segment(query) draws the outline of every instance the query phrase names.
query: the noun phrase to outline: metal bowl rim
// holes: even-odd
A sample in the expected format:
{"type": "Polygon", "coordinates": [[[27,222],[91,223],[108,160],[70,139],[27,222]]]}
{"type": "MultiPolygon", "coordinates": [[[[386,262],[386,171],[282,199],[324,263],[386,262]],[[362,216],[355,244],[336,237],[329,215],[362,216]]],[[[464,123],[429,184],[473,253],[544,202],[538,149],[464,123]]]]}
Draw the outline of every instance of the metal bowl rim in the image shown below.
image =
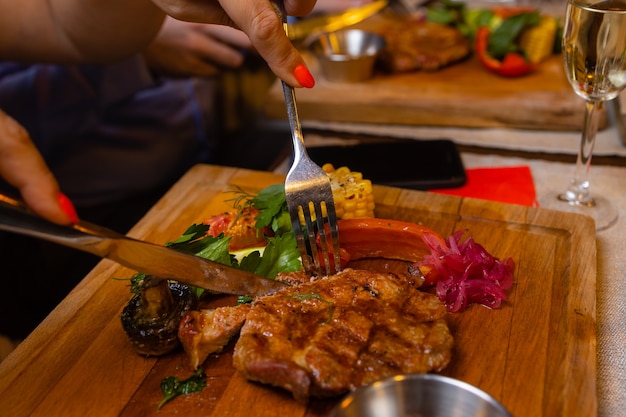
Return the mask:
{"type": "Polygon", "coordinates": [[[381,34],[360,29],[344,29],[336,31],[319,33],[309,38],[305,43],[306,48],[318,56],[328,57],[337,55],[340,56],[350,56],[354,58],[369,56],[373,56],[379,53],[385,47],[386,43],[385,39],[381,34]],[[321,43],[321,40],[332,35],[339,35],[344,34],[348,37],[350,33],[361,33],[369,38],[373,38],[376,42],[376,50],[370,54],[363,53],[359,55],[337,54],[328,54],[322,51],[321,53],[315,51],[321,48],[316,48],[316,43],[321,43]]]}
{"type": "Polygon", "coordinates": [[[488,403],[493,406],[506,416],[513,417],[513,415],[499,402],[489,394],[482,390],[466,382],[453,378],[436,374],[400,374],[375,381],[359,388],[347,395],[336,407],[330,416],[335,416],[339,410],[347,408],[351,403],[355,401],[360,397],[376,389],[395,385],[404,381],[412,381],[416,380],[429,381],[433,381],[456,387],[469,392],[477,396],[488,403]]]}

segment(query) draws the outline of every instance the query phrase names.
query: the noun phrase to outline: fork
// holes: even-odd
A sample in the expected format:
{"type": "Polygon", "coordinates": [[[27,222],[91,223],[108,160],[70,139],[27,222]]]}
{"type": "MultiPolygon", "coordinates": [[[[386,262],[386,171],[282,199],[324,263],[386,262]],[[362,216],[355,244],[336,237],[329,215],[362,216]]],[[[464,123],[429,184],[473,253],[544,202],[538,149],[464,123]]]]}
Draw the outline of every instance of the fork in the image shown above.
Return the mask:
{"type": "MultiPolygon", "coordinates": [[[[285,183],[285,195],[292,226],[305,271],[317,275],[329,275],[339,272],[340,264],[338,227],[332,190],[329,178],[325,171],[308,157],[297,110],[294,88],[282,80],[283,90],[292,137],[294,160],[288,172],[285,183]],[[315,238],[319,234],[319,241],[315,238]]],[[[287,33],[286,14],[282,0],[272,0],[287,33]]]]}

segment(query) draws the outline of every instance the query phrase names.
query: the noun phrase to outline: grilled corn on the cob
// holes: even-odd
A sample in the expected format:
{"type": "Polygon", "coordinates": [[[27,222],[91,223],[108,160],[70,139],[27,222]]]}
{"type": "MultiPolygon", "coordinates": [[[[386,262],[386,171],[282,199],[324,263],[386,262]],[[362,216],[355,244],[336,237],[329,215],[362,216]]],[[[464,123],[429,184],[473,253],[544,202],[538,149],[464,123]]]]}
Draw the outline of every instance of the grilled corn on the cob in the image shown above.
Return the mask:
{"type": "Polygon", "coordinates": [[[338,218],[348,219],[353,218],[374,217],[374,211],[375,205],[371,180],[363,179],[362,173],[350,171],[349,167],[342,167],[335,169],[332,164],[325,164],[321,168],[328,174],[333,192],[336,214],[338,218]]]}
{"type": "Polygon", "coordinates": [[[557,22],[555,18],[551,16],[542,16],[538,24],[523,31],[520,37],[519,43],[520,47],[524,52],[528,60],[533,63],[538,63],[542,61],[553,53],[556,33],[557,33],[557,22]]]}

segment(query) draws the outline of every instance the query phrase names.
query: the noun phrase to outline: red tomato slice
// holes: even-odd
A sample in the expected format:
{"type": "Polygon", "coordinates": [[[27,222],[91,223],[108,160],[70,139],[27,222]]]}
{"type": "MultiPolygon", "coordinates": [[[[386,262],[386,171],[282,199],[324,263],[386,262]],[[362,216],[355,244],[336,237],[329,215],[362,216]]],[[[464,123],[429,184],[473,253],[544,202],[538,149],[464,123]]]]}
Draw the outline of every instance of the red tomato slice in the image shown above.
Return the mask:
{"type": "Polygon", "coordinates": [[[267,228],[260,230],[255,227],[256,222],[255,218],[260,211],[253,209],[246,209],[241,212],[225,212],[215,216],[205,221],[210,227],[208,235],[216,237],[222,233],[226,236],[230,236],[229,251],[235,251],[252,247],[265,246],[266,242],[265,237],[273,235],[272,229],[267,228]]]}

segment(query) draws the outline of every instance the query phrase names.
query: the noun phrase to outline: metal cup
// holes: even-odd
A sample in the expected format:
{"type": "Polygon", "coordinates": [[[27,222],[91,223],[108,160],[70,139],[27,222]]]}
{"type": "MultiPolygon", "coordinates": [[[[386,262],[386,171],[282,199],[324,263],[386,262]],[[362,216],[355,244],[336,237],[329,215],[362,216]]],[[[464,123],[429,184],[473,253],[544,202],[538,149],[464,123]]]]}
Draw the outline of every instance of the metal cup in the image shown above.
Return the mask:
{"type": "Polygon", "coordinates": [[[433,374],[409,374],[390,377],[360,388],[347,396],[332,412],[330,417],[451,417],[513,417],[504,407],[488,394],[473,386],[464,382],[451,378],[433,374]]]}
{"type": "Polygon", "coordinates": [[[356,29],[351,29],[322,34],[309,43],[309,48],[320,64],[324,77],[331,82],[362,82],[372,77],[376,57],[383,48],[385,44],[384,38],[379,34],[356,29]]]}

